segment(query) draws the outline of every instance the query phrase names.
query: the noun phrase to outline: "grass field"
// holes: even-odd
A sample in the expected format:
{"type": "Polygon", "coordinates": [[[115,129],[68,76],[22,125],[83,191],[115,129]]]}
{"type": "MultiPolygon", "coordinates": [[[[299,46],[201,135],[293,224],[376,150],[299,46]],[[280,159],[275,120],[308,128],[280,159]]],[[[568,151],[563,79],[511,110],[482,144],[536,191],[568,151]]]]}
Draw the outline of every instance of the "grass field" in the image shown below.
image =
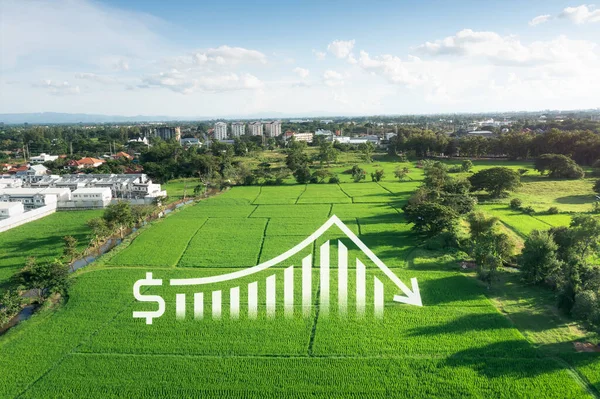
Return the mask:
{"type": "MultiPolygon", "coordinates": [[[[425,250],[411,232],[400,208],[419,184],[420,170],[412,170],[413,181],[395,182],[392,174],[395,164],[381,162],[389,173],[381,183],[349,183],[346,174],[341,185],[294,185],[275,187],[236,187],[216,197],[179,210],[145,228],[129,245],[78,272],[68,302],[57,310],[45,310],[0,337],[0,397],[113,398],[119,397],[346,398],[482,397],[591,398],[600,396],[600,354],[576,354],[567,341],[583,337],[576,331],[571,331],[562,317],[548,318],[548,292],[537,293],[508,280],[503,289],[491,292],[459,267],[453,255],[425,250]],[[403,282],[418,278],[424,307],[405,306],[392,300],[400,290],[335,227],[282,264],[234,281],[205,285],[205,318],[196,321],[193,316],[193,295],[199,288],[167,286],[170,278],[206,277],[237,271],[267,261],[295,246],[333,215],[338,216],[403,282]],[[366,293],[373,293],[375,277],[384,284],[384,319],[375,318],[372,302],[366,307],[362,318],[357,307],[357,262],[348,264],[348,313],[339,311],[344,305],[333,292],[338,285],[338,239],[348,248],[349,259],[359,258],[366,266],[366,293]],[[310,305],[307,314],[302,306],[301,259],[309,257],[315,269],[321,266],[320,248],[328,239],[331,244],[330,306],[321,301],[323,285],[316,270],[311,274],[310,305]],[[148,272],[163,280],[162,286],[146,287],[144,293],[161,295],[166,301],[166,314],[149,325],[131,316],[134,310],[153,310],[156,304],[136,302],[131,287],[148,272]],[[286,317],[282,295],[277,295],[274,319],[266,311],[267,298],[264,281],[272,275],[280,291],[287,267],[294,266],[293,317],[286,317]],[[249,318],[247,284],[259,281],[257,321],[249,318]],[[240,287],[240,319],[230,319],[230,288],[240,287]],[[213,299],[208,292],[221,290],[223,317],[215,321],[210,317],[213,299]],[[186,319],[178,320],[175,314],[176,294],[186,294],[186,319]]],[[[507,227],[523,238],[533,229],[569,223],[568,215],[530,216],[512,212],[504,202],[480,204],[481,209],[500,218],[507,227]]]]}
{"type": "Polygon", "coordinates": [[[87,248],[89,231],[86,224],[87,220],[101,215],[102,211],[91,211],[59,212],[4,232],[0,233],[0,293],[4,284],[19,270],[25,265],[27,257],[34,256],[41,261],[49,261],[62,256],[63,244],[63,236],[70,235],[74,237],[79,241],[79,249],[87,248]]]}

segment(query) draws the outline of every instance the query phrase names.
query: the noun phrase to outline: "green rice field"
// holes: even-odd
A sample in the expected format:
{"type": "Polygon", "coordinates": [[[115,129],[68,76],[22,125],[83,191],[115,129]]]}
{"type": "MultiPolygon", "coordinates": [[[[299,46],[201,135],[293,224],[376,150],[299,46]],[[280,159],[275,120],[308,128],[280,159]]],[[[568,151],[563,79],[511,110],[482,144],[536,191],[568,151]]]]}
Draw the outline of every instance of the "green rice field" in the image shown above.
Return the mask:
{"type": "MultiPolygon", "coordinates": [[[[0,398],[177,398],[181,397],[230,398],[595,398],[600,396],[600,354],[575,352],[568,346],[552,356],[537,347],[490,301],[486,288],[475,279],[460,271],[453,256],[423,249],[404,218],[401,207],[420,183],[422,173],[411,164],[413,181],[399,182],[392,177],[397,164],[382,163],[388,173],[382,182],[351,183],[344,174],[341,184],[235,187],[215,197],[187,206],[144,228],[130,244],[104,256],[96,263],[77,272],[67,303],[55,310],[42,311],[0,337],[0,398]],[[305,239],[335,214],[403,283],[417,277],[424,307],[395,303],[393,295],[402,295],[398,287],[335,225],[288,259],[265,270],[233,280],[197,286],[170,286],[168,280],[216,276],[239,271],[269,261],[305,239]],[[132,316],[134,311],[154,311],[157,303],[139,302],[133,297],[132,286],[148,272],[163,283],[158,286],[143,286],[143,295],[160,295],[165,301],[166,313],[150,325],[132,316]],[[322,266],[321,247],[330,243],[330,302],[323,302],[324,286],[317,270],[322,266]],[[341,280],[337,255],[342,245],[348,250],[347,304],[335,292],[341,280]],[[291,315],[287,312],[281,292],[287,270],[294,267],[291,315]],[[360,269],[355,259],[365,264],[367,303],[364,312],[357,307],[360,269]],[[302,306],[304,280],[300,269],[304,258],[312,261],[308,307],[302,306]],[[278,291],[272,314],[267,309],[269,301],[265,281],[273,277],[278,291]],[[378,280],[384,292],[382,318],[377,317],[373,294],[378,280]],[[251,317],[249,284],[258,282],[257,315],[251,317]],[[204,317],[194,317],[194,293],[204,293],[204,317]],[[211,310],[217,301],[211,292],[222,292],[222,318],[211,317],[211,310]],[[175,311],[177,294],[185,294],[185,315],[178,319],[175,311]],[[239,316],[231,308],[230,289],[239,287],[239,316]]],[[[482,211],[499,217],[507,227],[523,238],[533,230],[570,223],[570,214],[528,216],[508,209],[509,199],[477,205],[482,211]]],[[[18,252],[17,240],[9,247],[1,247],[14,266],[35,247],[18,252]]],[[[560,203],[564,193],[555,192],[555,199],[546,198],[543,206],[560,203]]],[[[534,197],[527,183],[516,195],[534,197]]],[[[567,204],[564,211],[580,210],[573,204],[567,204]]]]}

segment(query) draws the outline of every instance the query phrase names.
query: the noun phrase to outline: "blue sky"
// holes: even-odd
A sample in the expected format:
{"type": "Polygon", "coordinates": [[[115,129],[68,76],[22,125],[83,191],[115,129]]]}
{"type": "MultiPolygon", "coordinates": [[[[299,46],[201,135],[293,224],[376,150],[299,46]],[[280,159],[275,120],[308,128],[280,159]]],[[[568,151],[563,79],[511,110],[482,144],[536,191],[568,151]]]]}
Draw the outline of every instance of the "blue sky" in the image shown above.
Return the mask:
{"type": "Polygon", "coordinates": [[[274,113],[295,114],[385,114],[588,108],[600,107],[596,94],[600,89],[600,8],[587,4],[558,1],[320,1],[227,1],[215,2],[139,0],[118,1],[60,0],[6,0],[0,3],[0,113],[53,111],[133,115],[159,115],[201,117],[274,113]]]}

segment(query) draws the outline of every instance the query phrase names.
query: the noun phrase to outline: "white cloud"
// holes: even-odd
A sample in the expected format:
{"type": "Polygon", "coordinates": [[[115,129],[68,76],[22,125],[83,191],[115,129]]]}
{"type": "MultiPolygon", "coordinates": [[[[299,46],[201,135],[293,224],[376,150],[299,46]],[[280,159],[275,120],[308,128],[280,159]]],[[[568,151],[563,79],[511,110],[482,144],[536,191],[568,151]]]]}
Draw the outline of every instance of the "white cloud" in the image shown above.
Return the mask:
{"type": "Polygon", "coordinates": [[[68,81],[60,82],[49,80],[43,80],[33,84],[33,87],[45,89],[49,93],[55,95],[62,95],[79,94],[80,92],[79,86],[72,86],[68,81]]]}
{"type": "Polygon", "coordinates": [[[357,64],[364,70],[383,76],[390,82],[396,84],[413,85],[421,83],[424,78],[414,70],[414,64],[420,62],[420,59],[414,56],[410,62],[402,61],[399,57],[388,55],[383,55],[373,58],[365,51],[360,51],[360,56],[357,64]]]}
{"type": "Polygon", "coordinates": [[[312,51],[315,56],[317,59],[318,60],[324,60],[326,56],[326,53],[324,52],[318,51],[313,49],[312,51]]]}
{"type": "Polygon", "coordinates": [[[564,18],[569,20],[577,24],[582,24],[589,23],[600,22],[600,9],[594,9],[594,5],[581,5],[576,7],[567,7],[559,14],[559,18],[564,18]]]}
{"type": "Polygon", "coordinates": [[[93,73],[75,73],[75,78],[84,80],[88,80],[93,81],[104,84],[114,84],[119,82],[114,78],[109,76],[104,76],[93,73]]]}
{"type": "Polygon", "coordinates": [[[323,77],[325,85],[332,87],[335,86],[340,86],[344,84],[344,78],[342,74],[336,71],[330,70],[326,70],[323,75],[323,77]]]}
{"type": "Polygon", "coordinates": [[[571,60],[598,59],[597,44],[586,40],[571,40],[562,35],[550,41],[537,41],[527,45],[523,44],[516,36],[501,36],[494,32],[479,32],[468,29],[460,30],[456,35],[417,46],[417,51],[434,56],[448,55],[484,58],[496,65],[530,66],[547,64],[557,62],[565,62],[571,60]]]}
{"type": "Polygon", "coordinates": [[[129,69],[129,64],[127,61],[123,59],[118,59],[114,64],[114,68],[119,71],[128,71],[129,69]]]}
{"type": "Polygon", "coordinates": [[[546,22],[550,20],[551,19],[551,15],[547,14],[545,15],[540,15],[533,18],[529,23],[530,26],[536,26],[546,22]]]}
{"type": "Polygon", "coordinates": [[[308,77],[309,73],[310,73],[308,69],[303,68],[299,67],[297,67],[293,69],[293,72],[297,74],[299,77],[304,79],[304,78],[308,77]]]}
{"type": "Polygon", "coordinates": [[[350,40],[346,41],[340,40],[335,40],[327,45],[327,50],[337,58],[344,59],[350,56],[356,40],[350,40]]]}
{"type": "Polygon", "coordinates": [[[247,62],[256,62],[264,64],[267,63],[267,58],[265,54],[256,50],[253,50],[240,47],[232,47],[225,45],[215,48],[210,48],[204,52],[196,53],[195,55],[197,63],[212,62],[219,64],[235,64],[247,62]]]}
{"type": "Polygon", "coordinates": [[[142,79],[142,84],[139,88],[148,88],[155,87],[166,88],[175,92],[186,94],[190,94],[198,91],[209,92],[223,92],[230,91],[260,89],[264,84],[255,76],[247,73],[241,74],[232,73],[224,74],[203,75],[197,76],[191,73],[174,69],[169,71],[147,76],[142,79]]]}

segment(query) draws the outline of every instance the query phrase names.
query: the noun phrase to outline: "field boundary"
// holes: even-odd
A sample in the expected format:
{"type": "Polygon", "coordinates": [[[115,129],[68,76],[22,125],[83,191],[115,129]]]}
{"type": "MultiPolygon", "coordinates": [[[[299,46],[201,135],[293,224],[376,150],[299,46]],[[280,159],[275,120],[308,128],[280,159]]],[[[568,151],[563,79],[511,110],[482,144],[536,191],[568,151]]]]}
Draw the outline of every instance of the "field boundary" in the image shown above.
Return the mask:
{"type": "Polygon", "coordinates": [[[307,190],[308,184],[305,184],[304,189],[299,195],[296,199],[295,203],[293,204],[297,205],[299,200],[300,200],[301,197],[305,194],[307,190]]]}
{"type": "Polygon", "coordinates": [[[266,241],[267,235],[267,229],[271,218],[267,218],[267,223],[266,221],[265,226],[263,231],[263,235],[260,248],[258,253],[257,258],[256,265],[260,264],[260,260],[262,255],[263,250],[265,241],[266,241]]]}
{"type": "Polygon", "coordinates": [[[189,247],[189,246],[191,242],[196,236],[204,225],[208,222],[209,219],[212,219],[208,216],[205,221],[200,225],[196,231],[191,237],[186,244],[184,249],[178,259],[174,266],[171,267],[175,268],[180,267],[178,266],[185,253],[189,247]]]}
{"type": "Polygon", "coordinates": [[[338,183],[338,186],[343,193],[349,198],[350,198],[352,202],[350,203],[354,203],[354,197],[351,196],[342,188],[340,183],[338,183]]]}

